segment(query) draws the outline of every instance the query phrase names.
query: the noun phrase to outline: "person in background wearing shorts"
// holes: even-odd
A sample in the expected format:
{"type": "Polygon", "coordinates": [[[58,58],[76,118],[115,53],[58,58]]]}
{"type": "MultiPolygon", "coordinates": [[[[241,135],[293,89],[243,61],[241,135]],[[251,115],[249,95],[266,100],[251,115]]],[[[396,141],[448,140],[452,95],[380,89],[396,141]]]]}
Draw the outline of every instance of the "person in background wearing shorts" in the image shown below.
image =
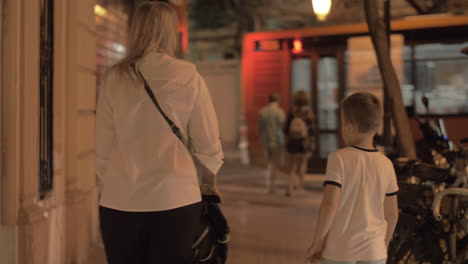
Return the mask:
{"type": "Polygon", "coordinates": [[[279,105],[279,97],[276,93],[272,93],[269,97],[269,103],[260,110],[258,122],[259,124],[259,132],[262,146],[263,146],[268,165],[268,168],[266,180],[266,193],[272,193],[273,191],[275,178],[280,165],[283,142],[283,137],[282,130],[285,119],[285,114],[279,105]]]}
{"type": "Polygon", "coordinates": [[[382,120],[382,108],[377,98],[370,93],[356,93],[343,100],[341,114],[341,125],[343,140],[349,146],[329,154],[323,196],[313,242],[307,254],[306,263],[313,263],[322,259],[322,264],[386,264],[387,249],[397,223],[398,217],[397,193],[398,189],[397,180],[392,163],[387,157],[377,151],[373,144],[373,138],[382,120]]]}
{"type": "Polygon", "coordinates": [[[288,156],[288,185],[286,193],[288,197],[292,196],[296,185],[296,178],[299,178],[299,185],[298,192],[304,192],[304,177],[306,172],[307,162],[307,154],[313,152],[315,143],[314,133],[315,129],[315,119],[309,103],[309,99],[307,93],[304,91],[298,91],[293,96],[293,104],[284,127],[284,132],[287,138],[286,149],[288,156]]]}

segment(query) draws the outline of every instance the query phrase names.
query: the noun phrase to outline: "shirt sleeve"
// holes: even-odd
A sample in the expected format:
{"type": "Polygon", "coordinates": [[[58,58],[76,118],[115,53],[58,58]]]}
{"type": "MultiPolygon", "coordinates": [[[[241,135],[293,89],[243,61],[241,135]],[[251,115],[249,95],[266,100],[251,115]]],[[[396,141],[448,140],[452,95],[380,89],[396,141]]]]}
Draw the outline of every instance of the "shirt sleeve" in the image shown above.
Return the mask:
{"type": "Polygon", "coordinates": [[[327,162],[326,175],[324,185],[333,185],[338,187],[341,188],[343,184],[343,168],[342,163],[340,158],[336,152],[334,152],[329,154],[327,162]]]}
{"type": "Polygon", "coordinates": [[[197,73],[194,79],[195,97],[194,106],[188,124],[188,133],[189,135],[193,153],[196,158],[200,162],[214,174],[217,174],[223,163],[223,154],[219,136],[219,130],[217,117],[209,91],[203,78],[197,73]]]}
{"type": "Polygon", "coordinates": [[[115,132],[113,120],[113,110],[109,98],[107,89],[108,83],[108,78],[106,78],[100,92],[99,92],[97,105],[96,116],[96,135],[95,133],[96,140],[96,173],[99,179],[102,179],[102,176],[105,172],[108,162],[109,157],[115,138],[115,132]]]}
{"type": "Polygon", "coordinates": [[[386,196],[392,196],[397,194],[399,190],[398,183],[397,185],[397,180],[395,172],[393,167],[392,165],[390,171],[389,175],[389,179],[386,191],[386,196]]]}

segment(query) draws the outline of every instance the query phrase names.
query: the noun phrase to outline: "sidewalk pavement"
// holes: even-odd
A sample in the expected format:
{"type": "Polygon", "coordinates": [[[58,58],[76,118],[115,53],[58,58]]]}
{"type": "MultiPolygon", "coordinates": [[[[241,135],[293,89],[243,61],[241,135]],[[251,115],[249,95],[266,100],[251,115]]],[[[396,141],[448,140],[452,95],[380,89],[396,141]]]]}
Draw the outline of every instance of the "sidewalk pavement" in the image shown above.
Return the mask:
{"type": "Polygon", "coordinates": [[[287,175],[277,175],[276,188],[274,194],[265,194],[265,170],[258,168],[249,167],[234,163],[227,163],[222,169],[219,178],[221,191],[224,197],[223,209],[230,224],[232,231],[228,264],[295,264],[304,263],[304,257],[308,247],[311,242],[321,197],[322,184],[324,179],[324,175],[307,175],[305,192],[299,193],[290,198],[286,197],[287,175]]]}

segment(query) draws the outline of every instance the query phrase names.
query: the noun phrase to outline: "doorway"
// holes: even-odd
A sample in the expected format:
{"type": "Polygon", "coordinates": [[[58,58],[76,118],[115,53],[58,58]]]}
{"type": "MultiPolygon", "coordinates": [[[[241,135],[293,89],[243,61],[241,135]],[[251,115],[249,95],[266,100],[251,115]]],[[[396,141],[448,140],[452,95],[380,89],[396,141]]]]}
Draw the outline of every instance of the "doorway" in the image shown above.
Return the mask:
{"type": "Polygon", "coordinates": [[[291,70],[291,94],[301,90],[308,92],[311,99],[311,107],[316,117],[315,132],[315,137],[316,147],[309,160],[308,172],[324,172],[326,167],[326,162],[328,154],[336,150],[342,146],[342,141],[340,135],[340,103],[344,96],[344,47],[339,46],[323,48],[317,48],[300,56],[296,56],[292,59],[291,70]]]}

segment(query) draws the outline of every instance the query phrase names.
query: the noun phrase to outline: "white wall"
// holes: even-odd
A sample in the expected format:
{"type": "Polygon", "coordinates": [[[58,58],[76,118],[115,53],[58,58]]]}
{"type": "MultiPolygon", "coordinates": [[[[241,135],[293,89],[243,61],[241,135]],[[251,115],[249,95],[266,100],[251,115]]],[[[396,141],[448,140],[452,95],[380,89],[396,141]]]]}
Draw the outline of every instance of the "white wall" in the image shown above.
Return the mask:
{"type": "Polygon", "coordinates": [[[237,60],[225,60],[223,61],[200,62],[196,63],[198,70],[205,80],[212,96],[216,110],[219,122],[221,140],[225,148],[235,146],[237,142],[239,125],[241,103],[240,80],[240,62],[237,60]]]}

